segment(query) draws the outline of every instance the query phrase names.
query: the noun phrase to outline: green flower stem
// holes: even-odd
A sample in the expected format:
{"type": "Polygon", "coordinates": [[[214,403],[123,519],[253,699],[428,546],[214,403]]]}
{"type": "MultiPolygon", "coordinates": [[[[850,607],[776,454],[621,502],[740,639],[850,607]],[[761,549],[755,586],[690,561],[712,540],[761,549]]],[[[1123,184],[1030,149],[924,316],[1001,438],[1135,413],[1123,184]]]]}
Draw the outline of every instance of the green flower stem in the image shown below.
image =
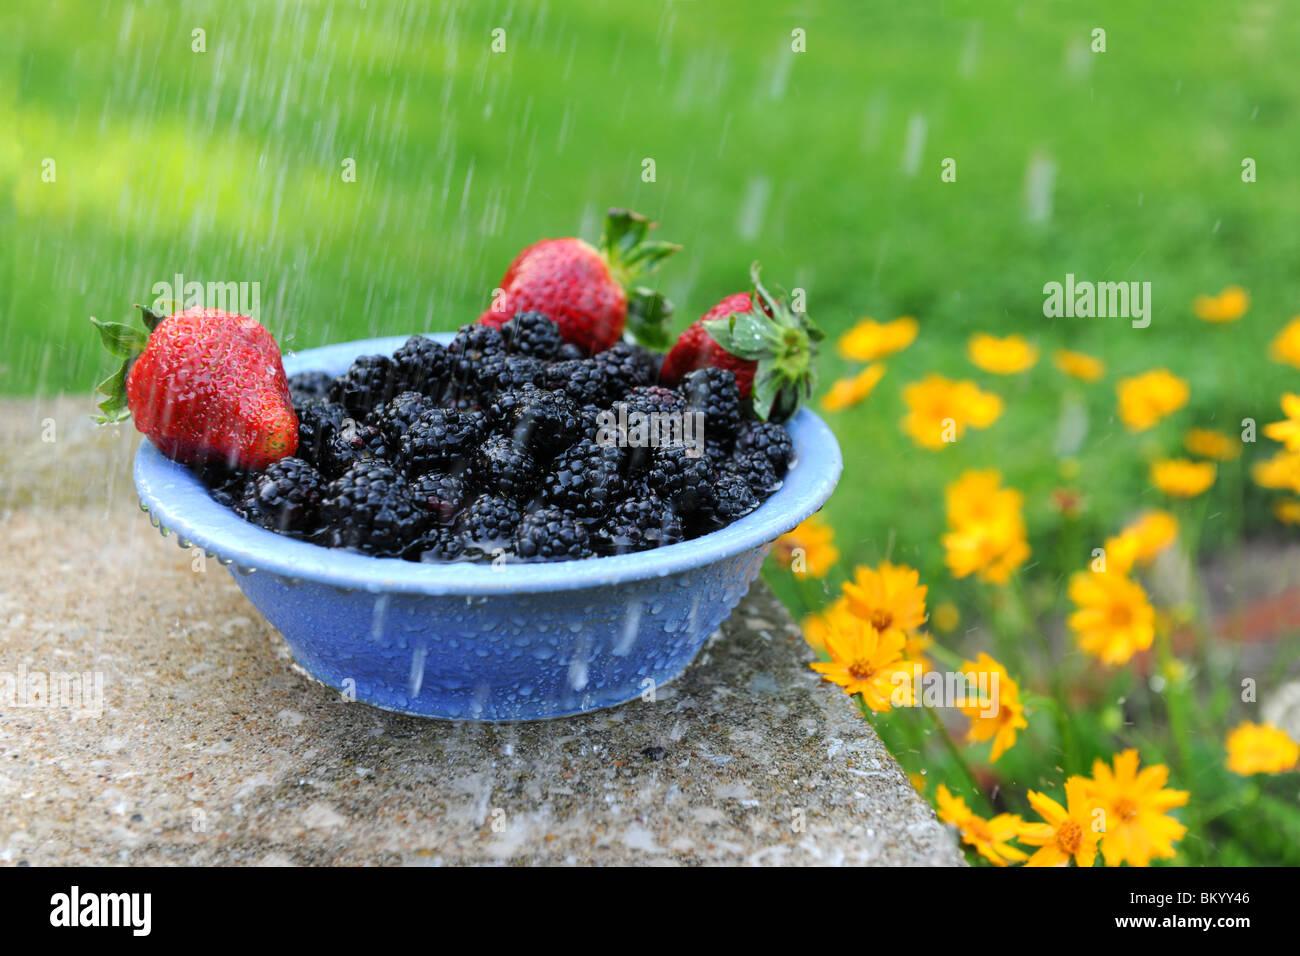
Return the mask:
{"type": "Polygon", "coordinates": [[[993,810],[992,804],[979,786],[975,776],[961,750],[951,736],[938,713],[932,708],[922,705],[921,708],[930,719],[950,756],[957,765],[965,778],[973,796],[978,798],[986,813],[992,814],[993,810]]]}
{"type": "Polygon", "coordinates": [[[1194,769],[1188,746],[1186,685],[1183,681],[1174,682],[1167,676],[1173,672],[1172,664],[1174,660],[1169,630],[1162,630],[1157,633],[1156,648],[1161,678],[1165,680],[1165,697],[1171,734],[1174,741],[1174,749],[1183,779],[1191,779],[1194,769]]]}

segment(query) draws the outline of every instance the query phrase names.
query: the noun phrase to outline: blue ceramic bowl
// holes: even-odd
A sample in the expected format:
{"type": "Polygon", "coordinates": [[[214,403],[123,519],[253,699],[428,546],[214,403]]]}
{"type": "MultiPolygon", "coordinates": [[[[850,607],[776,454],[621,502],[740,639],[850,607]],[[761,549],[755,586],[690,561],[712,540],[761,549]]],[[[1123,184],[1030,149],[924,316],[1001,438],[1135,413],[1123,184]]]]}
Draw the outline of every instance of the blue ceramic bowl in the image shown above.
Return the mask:
{"type": "MultiPolygon", "coordinates": [[[[421,564],[323,548],[258,528],[216,502],[190,470],[164,457],[148,441],[141,443],[133,468],[141,505],[164,532],[174,533],[182,547],[201,547],[227,566],[245,595],[283,635],[298,662],[317,679],[361,701],[392,711],[435,718],[500,721],[554,718],[615,705],[640,697],[679,674],[748,590],[773,540],[822,507],[837,483],[843,462],[834,436],[820,419],[805,408],[788,424],[798,455],[781,488],[754,512],[723,529],[689,541],[634,554],[546,564],[421,564]]],[[[287,373],[314,370],[341,374],[358,355],[394,352],[404,336],[338,344],[285,357],[287,373]]]]}

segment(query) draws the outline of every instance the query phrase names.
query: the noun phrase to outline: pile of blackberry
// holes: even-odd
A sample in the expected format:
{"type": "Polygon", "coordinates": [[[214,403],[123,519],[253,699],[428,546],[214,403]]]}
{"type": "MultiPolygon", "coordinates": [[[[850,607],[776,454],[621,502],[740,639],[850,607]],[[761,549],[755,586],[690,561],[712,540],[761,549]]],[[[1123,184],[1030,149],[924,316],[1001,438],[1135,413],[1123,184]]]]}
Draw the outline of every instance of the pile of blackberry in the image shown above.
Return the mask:
{"type": "Polygon", "coordinates": [[[390,356],[363,355],[340,377],[311,371],[290,377],[290,390],[299,421],[299,451],[259,472],[203,472],[214,497],[259,526],[329,547],[425,562],[471,560],[559,561],[639,551],[674,543],[719,529],[752,511],[779,487],[794,452],[784,426],[755,421],[730,372],[713,368],[697,370],[673,390],[657,384],[661,356],[625,342],[589,357],[562,340],[553,321],[536,312],[517,314],[499,329],[481,323],[463,327],[447,346],[416,335],[390,356]],[[687,418],[704,426],[701,434],[669,427],[687,418]]]}

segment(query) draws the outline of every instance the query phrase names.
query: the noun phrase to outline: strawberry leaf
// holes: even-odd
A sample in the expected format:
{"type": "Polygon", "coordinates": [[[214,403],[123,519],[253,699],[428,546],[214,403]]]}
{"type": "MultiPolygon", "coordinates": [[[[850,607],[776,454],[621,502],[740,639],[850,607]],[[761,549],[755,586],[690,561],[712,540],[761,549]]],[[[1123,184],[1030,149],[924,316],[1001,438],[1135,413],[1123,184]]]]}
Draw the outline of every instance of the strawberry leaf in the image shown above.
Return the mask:
{"type": "Polygon", "coordinates": [[[629,292],[626,328],[635,342],[647,348],[659,351],[667,351],[672,343],[669,329],[673,308],[671,302],[659,292],[643,287],[636,287],[629,292]]]}
{"type": "Polygon", "coordinates": [[[620,259],[625,259],[644,239],[652,225],[647,218],[630,210],[619,208],[611,208],[607,214],[605,230],[601,240],[601,247],[620,259]]]}
{"type": "Polygon", "coordinates": [[[663,260],[681,249],[681,245],[660,240],[655,240],[641,243],[622,259],[623,264],[628,267],[637,266],[642,274],[653,272],[663,260]]]}
{"type": "Polygon", "coordinates": [[[121,323],[103,322],[92,316],[90,320],[99,333],[102,344],[110,353],[119,358],[128,359],[140,353],[147,345],[148,335],[143,331],[121,323]]]}
{"type": "Polygon", "coordinates": [[[755,375],[752,396],[753,406],[756,417],[761,421],[767,421],[774,405],[781,390],[781,385],[778,373],[769,365],[765,364],[760,366],[755,375]]]}
{"type": "Polygon", "coordinates": [[[143,323],[149,331],[151,333],[166,316],[164,313],[160,313],[149,307],[136,305],[141,310],[143,323]]]}
{"type": "Polygon", "coordinates": [[[739,358],[757,363],[752,394],[754,412],[761,420],[784,421],[794,414],[801,402],[812,394],[815,377],[814,360],[817,342],[822,339],[823,333],[806,314],[796,313],[762,285],[756,262],[750,271],[754,282],[753,311],[731,315],[703,323],[705,330],[720,347],[739,358]]]}
{"type": "Polygon", "coordinates": [[[772,334],[771,319],[751,313],[733,313],[726,317],[704,322],[705,331],[724,349],[739,358],[756,361],[772,353],[775,343],[772,334]]]}
{"type": "Polygon", "coordinates": [[[117,371],[98,385],[96,391],[108,396],[98,404],[101,414],[93,417],[98,424],[108,424],[118,422],[130,417],[130,413],[127,405],[126,380],[129,362],[125,360],[117,371]]]}
{"type": "Polygon", "coordinates": [[[681,249],[680,245],[659,240],[647,240],[648,233],[658,225],[641,215],[626,209],[614,208],[609,210],[600,244],[602,253],[614,278],[630,293],[632,284],[638,278],[654,272],[664,259],[681,249]]]}

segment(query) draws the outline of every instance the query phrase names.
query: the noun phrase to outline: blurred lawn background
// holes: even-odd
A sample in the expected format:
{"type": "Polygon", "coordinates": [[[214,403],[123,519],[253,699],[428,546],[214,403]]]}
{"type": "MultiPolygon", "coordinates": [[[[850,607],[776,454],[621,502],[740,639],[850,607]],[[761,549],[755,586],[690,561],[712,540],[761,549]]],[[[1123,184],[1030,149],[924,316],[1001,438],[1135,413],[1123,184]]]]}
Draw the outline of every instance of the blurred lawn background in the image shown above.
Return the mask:
{"type": "MultiPolygon", "coordinates": [[[[826,512],[847,566],[891,557],[918,567],[934,601],[977,607],[972,587],[954,582],[942,566],[943,486],[964,468],[996,466],[1024,494],[1038,589],[1058,596],[1091,547],[1144,507],[1161,503],[1146,479],[1149,459],[1177,452],[1188,424],[1239,432],[1241,419],[1276,420],[1280,392],[1300,386],[1300,373],[1266,360],[1266,344],[1300,307],[1300,179],[1296,173],[1300,23],[1280,2],[1098,3],[1086,14],[1070,3],[565,3],[87,2],[5,5],[0,30],[0,393],[88,392],[109,369],[86,318],[121,319],[178,271],[191,280],[261,282],[262,318],[288,350],[365,336],[452,329],[476,318],[515,251],[538,237],[576,233],[596,240],[604,207],[626,204],[661,221],[661,235],[687,246],[661,273],[681,327],[727,293],[746,288],[748,263],[759,258],[770,281],[807,290],[808,311],[828,332],[821,387],[853,368],[835,355],[832,341],[861,317],[917,316],[922,332],[863,405],[828,417],[843,443],[847,476],[826,512]],[[1008,401],[1001,420],[938,454],[916,448],[899,430],[901,386],[931,371],[973,379],[1008,401]],[[1155,303],[1150,328],[1134,330],[1126,319],[1044,319],[1042,286],[1072,273],[1083,281],[1151,281],[1155,303]],[[1115,380],[1160,365],[1191,382],[1190,406],[1152,432],[1133,438],[1115,421],[1115,380]],[[1023,333],[1044,355],[1032,372],[1005,378],[979,373],[964,356],[970,332],[1023,333]],[[1080,553],[1041,557],[1059,544],[1051,490],[1066,482],[1085,492],[1080,553]],[[1244,320],[1217,328],[1192,317],[1192,298],[1241,283],[1254,299],[1244,320]],[[1051,350],[1064,345],[1105,359],[1107,378],[1083,387],[1051,368],[1051,350]],[[1066,399],[1087,410],[1087,435],[1063,473],[1057,438],[1066,399]],[[1029,221],[1026,177],[1032,162],[1055,169],[1046,221],[1029,221]],[[1242,183],[1242,158],[1257,161],[1258,183],[1242,183]],[[505,29],[507,52],[491,53],[492,29],[505,29]],[[957,182],[940,181],[944,158],[956,159],[957,182]],[[1089,49],[1095,27],[1106,29],[1106,53],[1089,49]],[[792,30],[806,31],[806,53],[791,52],[792,30]],[[192,52],[193,30],[205,30],[206,53],[192,52]],[[642,182],[643,159],[655,160],[656,182],[642,182]],[[44,159],[56,161],[56,181],[42,181],[44,159]],[[347,158],[356,161],[356,183],[340,176],[347,158]]],[[[1261,442],[1192,507],[1203,546],[1277,532],[1264,494],[1243,492],[1248,463],[1274,450],[1261,442]]],[[[770,578],[797,612],[811,597],[780,572],[770,578]]]]}
{"type": "MultiPolygon", "coordinates": [[[[162,279],[261,282],[262,317],[288,349],[362,336],[454,328],[476,317],[514,252],[539,236],[578,233],[595,240],[604,206],[625,203],[660,220],[662,235],[687,245],[661,276],[683,324],[725,294],[745,287],[748,263],[760,259],[770,280],[807,289],[809,311],[834,337],[861,316],[916,315],[923,330],[863,406],[831,417],[845,449],[849,482],[829,511],[845,552],[872,561],[887,553],[938,575],[942,483],[964,466],[997,464],[1027,496],[1030,530],[1053,520],[1048,501],[1063,382],[1046,357],[1061,344],[1105,358],[1108,379],[1082,391],[1091,426],[1078,480],[1107,533],[1148,494],[1139,447],[1113,421],[1115,378],[1162,363],[1193,383],[1187,421],[1234,430],[1245,415],[1268,421],[1294,371],[1265,362],[1265,343],[1299,307],[1300,181],[1295,172],[1300,22],[1272,3],[1232,8],[1212,2],[1159,5],[1162,15],[1115,1],[1083,17],[1069,4],[825,4],[597,3],[130,3],[109,1],[7,6],[0,18],[0,393],[88,390],[108,370],[86,318],[122,319],[162,279]],[[939,454],[918,450],[899,432],[899,386],[930,371],[975,378],[1006,397],[1009,410],[993,428],[939,454]],[[1141,331],[1118,319],[1044,319],[1042,286],[1070,272],[1081,279],[1152,281],[1155,319],[1141,331]],[[974,370],[963,353],[970,331],[1023,332],[1046,356],[1027,376],[999,379],[974,370]],[[1204,327],[1189,312],[1193,295],[1242,283],[1255,298],[1248,318],[1227,328],[1204,327]],[[1050,220],[1027,221],[1026,171],[1035,156],[1056,166],[1050,220]],[[904,168],[909,126],[925,127],[915,171],[904,168]],[[1091,29],[1107,29],[1107,53],[1091,53],[1091,29]],[[1241,182],[1241,159],[1257,160],[1259,182],[1241,182]],[[940,182],[943,158],[957,160],[957,183],[940,182]],[[506,30],[507,53],[491,53],[491,30],[506,30]],[[204,29],[207,53],[191,52],[193,30],[204,29]],[[643,158],[655,160],[657,182],[642,182],[643,158]],[[794,29],[805,30],[807,52],[790,51],[794,29]],[[42,182],[43,159],[56,160],[56,182],[42,182]],[[356,160],[356,183],[342,181],[344,159],[356,160]]],[[[827,348],[822,386],[847,367],[827,348]]]]}

